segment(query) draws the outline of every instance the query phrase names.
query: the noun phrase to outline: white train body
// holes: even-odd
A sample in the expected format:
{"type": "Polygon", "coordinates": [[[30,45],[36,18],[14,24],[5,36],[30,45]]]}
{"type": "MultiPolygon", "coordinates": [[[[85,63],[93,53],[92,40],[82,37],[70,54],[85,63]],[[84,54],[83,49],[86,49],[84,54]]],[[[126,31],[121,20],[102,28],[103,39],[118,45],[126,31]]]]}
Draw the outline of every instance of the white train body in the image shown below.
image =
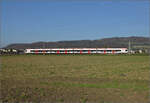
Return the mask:
{"type": "Polygon", "coordinates": [[[95,53],[100,54],[121,54],[128,53],[128,49],[126,48],[51,48],[49,49],[26,49],[25,52],[27,54],[97,54],[95,53]]]}

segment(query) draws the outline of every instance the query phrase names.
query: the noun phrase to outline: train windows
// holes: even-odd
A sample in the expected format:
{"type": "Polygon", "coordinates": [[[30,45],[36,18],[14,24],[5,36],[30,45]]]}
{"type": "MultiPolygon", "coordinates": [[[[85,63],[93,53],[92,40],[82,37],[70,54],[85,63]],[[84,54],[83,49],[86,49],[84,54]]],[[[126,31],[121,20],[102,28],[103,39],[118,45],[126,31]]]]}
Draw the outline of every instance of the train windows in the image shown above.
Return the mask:
{"type": "Polygon", "coordinates": [[[57,53],[57,51],[56,50],[52,50],[49,52],[53,53],[57,53]]]}
{"type": "Polygon", "coordinates": [[[74,53],[80,53],[80,50],[74,50],[74,53]]]}
{"type": "Polygon", "coordinates": [[[75,51],[72,50],[68,50],[67,53],[73,53],[75,51]]]}
{"type": "Polygon", "coordinates": [[[95,50],[90,50],[91,53],[97,53],[97,51],[95,50]]]}
{"type": "Polygon", "coordinates": [[[114,50],[117,52],[121,52],[121,50],[114,50]]]}
{"type": "Polygon", "coordinates": [[[65,53],[65,51],[64,50],[60,50],[60,53],[65,53]]]}
{"type": "Polygon", "coordinates": [[[30,50],[30,52],[35,52],[35,50],[30,50]]]}
{"type": "Polygon", "coordinates": [[[96,52],[96,50],[91,50],[91,52],[96,52]]]}
{"type": "Polygon", "coordinates": [[[97,52],[104,52],[104,50],[97,50],[97,52]]]}
{"type": "Polygon", "coordinates": [[[40,53],[44,52],[42,50],[38,50],[39,54],[40,53]]]}
{"type": "Polygon", "coordinates": [[[88,53],[88,50],[82,50],[83,53],[88,53]]]}
{"type": "Polygon", "coordinates": [[[106,52],[112,52],[112,50],[106,50],[106,52]]]}
{"type": "Polygon", "coordinates": [[[49,50],[45,50],[46,53],[51,51],[49,50]]]}

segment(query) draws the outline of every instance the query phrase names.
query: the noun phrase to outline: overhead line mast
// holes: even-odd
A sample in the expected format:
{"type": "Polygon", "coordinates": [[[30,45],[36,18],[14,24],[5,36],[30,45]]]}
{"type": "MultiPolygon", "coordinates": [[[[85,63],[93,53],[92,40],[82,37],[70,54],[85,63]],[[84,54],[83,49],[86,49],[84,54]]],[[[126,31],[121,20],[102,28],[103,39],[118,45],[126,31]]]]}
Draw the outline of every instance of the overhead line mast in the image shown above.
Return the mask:
{"type": "Polygon", "coordinates": [[[129,54],[131,53],[131,44],[130,39],[128,44],[129,54]]]}

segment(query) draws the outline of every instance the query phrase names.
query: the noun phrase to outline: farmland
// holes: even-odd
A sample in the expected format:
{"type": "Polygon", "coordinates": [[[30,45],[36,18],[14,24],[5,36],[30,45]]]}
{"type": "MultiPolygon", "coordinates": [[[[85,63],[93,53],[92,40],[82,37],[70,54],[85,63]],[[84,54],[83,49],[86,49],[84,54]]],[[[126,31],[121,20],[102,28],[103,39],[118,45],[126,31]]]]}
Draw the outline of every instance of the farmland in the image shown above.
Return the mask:
{"type": "Polygon", "coordinates": [[[115,103],[113,102],[120,103],[120,102],[127,103],[147,103],[149,100],[149,80],[150,72],[149,56],[145,55],[13,55],[9,56],[1,56],[1,88],[1,98],[3,102],[51,102],[83,103],[87,102],[102,103],[106,102],[109,103],[115,103]]]}

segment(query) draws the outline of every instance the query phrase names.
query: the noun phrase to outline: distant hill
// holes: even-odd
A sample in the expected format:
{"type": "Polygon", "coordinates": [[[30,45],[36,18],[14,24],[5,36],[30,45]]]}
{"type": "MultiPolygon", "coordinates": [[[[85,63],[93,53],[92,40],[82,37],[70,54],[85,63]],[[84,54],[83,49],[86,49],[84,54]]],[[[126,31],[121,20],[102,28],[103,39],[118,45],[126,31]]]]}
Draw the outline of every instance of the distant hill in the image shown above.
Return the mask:
{"type": "Polygon", "coordinates": [[[123,47],[128,47],[128,42],[131,41],[131,46],[139,47],[140,46],[149,46],[150,44],[150,38],[146,37],[115,37],[111,38],[106,38],[98,40],[82,40],[66,41],[50,42],[43,42],[27,43],[11,44],[5,47],[5,48],[10,49],[10,48],[17,49],[35,48],[84,48],[82,47],[89,48],[107,48],[120,47],[118,48],[123,47]]]}

